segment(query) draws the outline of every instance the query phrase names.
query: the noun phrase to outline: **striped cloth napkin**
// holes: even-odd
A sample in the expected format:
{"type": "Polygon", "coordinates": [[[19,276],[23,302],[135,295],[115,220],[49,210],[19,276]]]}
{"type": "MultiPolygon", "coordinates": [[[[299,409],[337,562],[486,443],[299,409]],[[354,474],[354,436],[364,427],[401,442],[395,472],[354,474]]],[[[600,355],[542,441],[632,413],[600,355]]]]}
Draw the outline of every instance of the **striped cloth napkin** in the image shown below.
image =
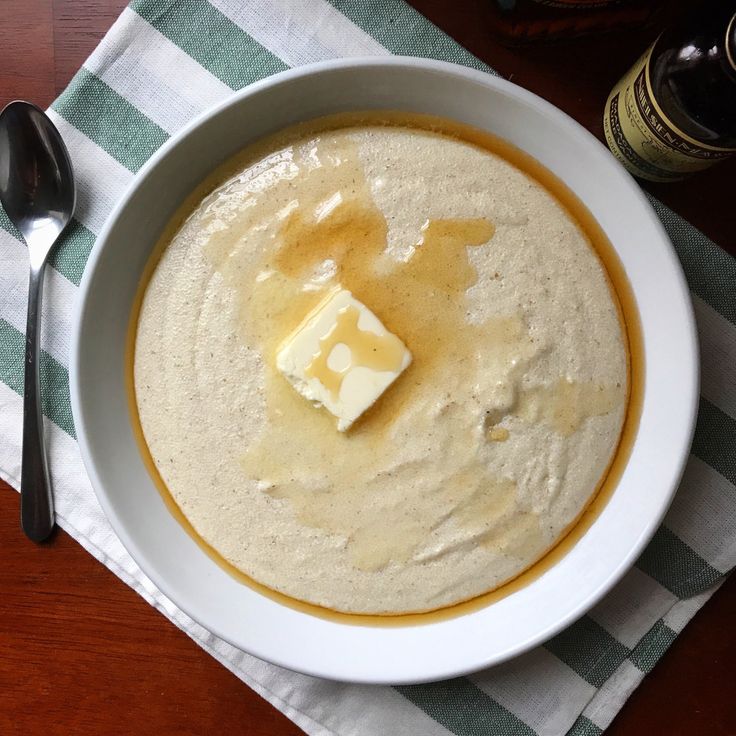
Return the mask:
{"type": "MultiPolygon", "coordinates": [[[[676,246],[692,290],[702,343],[703,379],[699,419],[693,449],[679,493],[665,521],[634,568],[600,605],[545,645],[509,663],[474,675],[434,684],[393,688],[339,684],[296,674],[258,660],[216,638],[177,609],[144,576],[113,533],[96,500],[80,460],[69,403],[68,362],[71,311],[86,259],[108,214],[136,172],[159,146],[197,114],[248,83],[292,66],[337,57],[396,53],[434,57],[493,72],[400,0],[134,0],[49,112],[70,150],[79,184],[78,212],[49,268],[43,323],[42,385],[58,523],[90,552],[228,668],[310,734],[420,735],[523,734],[591,736],[602,732],[637,685],[736,562],[736,286],[736,261],[658,201],[651,200],[676,246]]],[[[27,254],[17,232],[0,209],[0,474],[17,489],[20,477],[23,356],[27,254]]]]}

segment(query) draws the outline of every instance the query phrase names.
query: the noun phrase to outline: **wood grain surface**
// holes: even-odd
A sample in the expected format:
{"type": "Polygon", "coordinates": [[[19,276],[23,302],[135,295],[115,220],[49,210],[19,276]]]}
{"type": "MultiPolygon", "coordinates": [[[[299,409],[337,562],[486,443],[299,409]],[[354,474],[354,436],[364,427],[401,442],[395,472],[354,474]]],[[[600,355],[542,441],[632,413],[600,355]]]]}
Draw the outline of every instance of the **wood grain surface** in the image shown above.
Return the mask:
{"type": "MultiPolygon", "coordinates": [[[[58,531],[49,543],[37,547],[22,536],[18,523],[19,497],[0,481],[0,734],[175,734],[242,733],[257,736],[284,736],[301,733],[295,726],[191,641],[65,534],[58,531]]],[[[647,734],[726,736],[736,734],[736,578],[729,579],[691,623],[622,710],[607,733],[616,736],[647,734]]],[[[414,5],[444,30],[507,77],[553,102],[597,135],[601,135],[601,111],[609,89],[653,37],[654,30],[642,30],[544,47],[508,50],[491,40],[489,0],[413,0],[414,5]]],[[[0,0],[0,105],[19,97],[46,107],[63,88],[126,4],[121,0],[0,0]]],[[[736,253],[732,196],[736,161],[731,161],[683,183],[651,186],[650,191],[724,247],[736,253]]]]}

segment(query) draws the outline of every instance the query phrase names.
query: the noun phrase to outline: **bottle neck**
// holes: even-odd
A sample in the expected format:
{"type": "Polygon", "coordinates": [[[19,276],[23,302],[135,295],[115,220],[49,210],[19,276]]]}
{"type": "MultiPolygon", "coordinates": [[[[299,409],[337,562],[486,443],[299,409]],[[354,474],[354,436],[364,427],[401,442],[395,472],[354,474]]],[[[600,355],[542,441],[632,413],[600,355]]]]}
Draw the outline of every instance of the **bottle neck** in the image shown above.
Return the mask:
{"type": "Polygon", "coordinates": [[[729,22],[726,31],[726,36],[724,45],[727,63],[729,68],[728,72],[736,79],[736,13],[734,13],[729,22]]]}

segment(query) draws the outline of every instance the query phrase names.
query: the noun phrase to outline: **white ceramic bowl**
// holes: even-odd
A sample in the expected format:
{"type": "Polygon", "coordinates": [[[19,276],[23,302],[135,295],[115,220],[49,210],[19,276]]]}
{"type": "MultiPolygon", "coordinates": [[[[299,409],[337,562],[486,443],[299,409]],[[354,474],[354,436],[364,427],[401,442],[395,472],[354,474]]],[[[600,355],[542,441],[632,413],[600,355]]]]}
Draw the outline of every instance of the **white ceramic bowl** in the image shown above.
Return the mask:
{"type": "Polygon", "coordinates": [[[660,522],[676,489],[690,444],[698,392],[697,342],[688,291],[671,243],[637,185],[593,136],[552,105],[509,82],[455,65],[410,58],[335,61],[291,70],[250,86],[203,115],[163,146],[140,171],[98,239],[82,280],[72,351],[71,382],[72,407],[82,455],[96,493],[115,531],[142,569],[175,604],[213,633],[249,653],[294,670],[339,680],[373,683],[408,683],[448,678],[502,662],[546,640],[594,606],[634,562],[660,522]],[[370,109],[395,109],[440,115],[493,132],[531,154],[573,189],[603,227],[623,262],[641,315],[645,357],[645,390],[639,432],[618,488],[594,524],[561,560],[527,586],[485,608],[457,618],[409,627],[365,627],[325,620],[282,605],[237,582],[207,556],[170,514],[143,466],[131,429],[124,382],[125,335],[133,298],[145,263],[161,231],[182,200],[211,170],[251,141],[295,122],[335,112],[370,109]]]}

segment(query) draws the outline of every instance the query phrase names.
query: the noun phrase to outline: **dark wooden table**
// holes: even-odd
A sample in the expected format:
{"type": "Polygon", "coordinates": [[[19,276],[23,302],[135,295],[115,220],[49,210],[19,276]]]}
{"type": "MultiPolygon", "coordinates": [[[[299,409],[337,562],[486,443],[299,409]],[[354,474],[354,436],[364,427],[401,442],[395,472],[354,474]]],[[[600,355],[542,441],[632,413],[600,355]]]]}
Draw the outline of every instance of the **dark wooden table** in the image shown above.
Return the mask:
{"type": "MultiPolygon", "coordinates": [[[[18,525],[19,497],[0,481],[0,734],[170,734],[243,733],[267,736],[298,734],[299,730],[143,601],[64,533],[57,533],[49,544],[38,548],[23,537],[18,525]]],[[[732,578],[715,594],[625,706],[608,733],[617,736],[647,734],[727,736],[736,733],[736,578],[732,578]]],[[[488,37],[488,0],[412,0],[415,6],[452,36],[513,81],[549,99],[600,137],[602,107],[609,89],[651,39],[653,31],[644,30],[541,48],[506,50],[488,37]]],[[[20,96],[46,107],[63,88],[125,5],[124,0],[0,0],[0,105],[20,96]]],[[[687,182],[651,187],[658,197],[724,247],[735,253],[733,196],[736,167],[735,160],[687,182]]]]}

